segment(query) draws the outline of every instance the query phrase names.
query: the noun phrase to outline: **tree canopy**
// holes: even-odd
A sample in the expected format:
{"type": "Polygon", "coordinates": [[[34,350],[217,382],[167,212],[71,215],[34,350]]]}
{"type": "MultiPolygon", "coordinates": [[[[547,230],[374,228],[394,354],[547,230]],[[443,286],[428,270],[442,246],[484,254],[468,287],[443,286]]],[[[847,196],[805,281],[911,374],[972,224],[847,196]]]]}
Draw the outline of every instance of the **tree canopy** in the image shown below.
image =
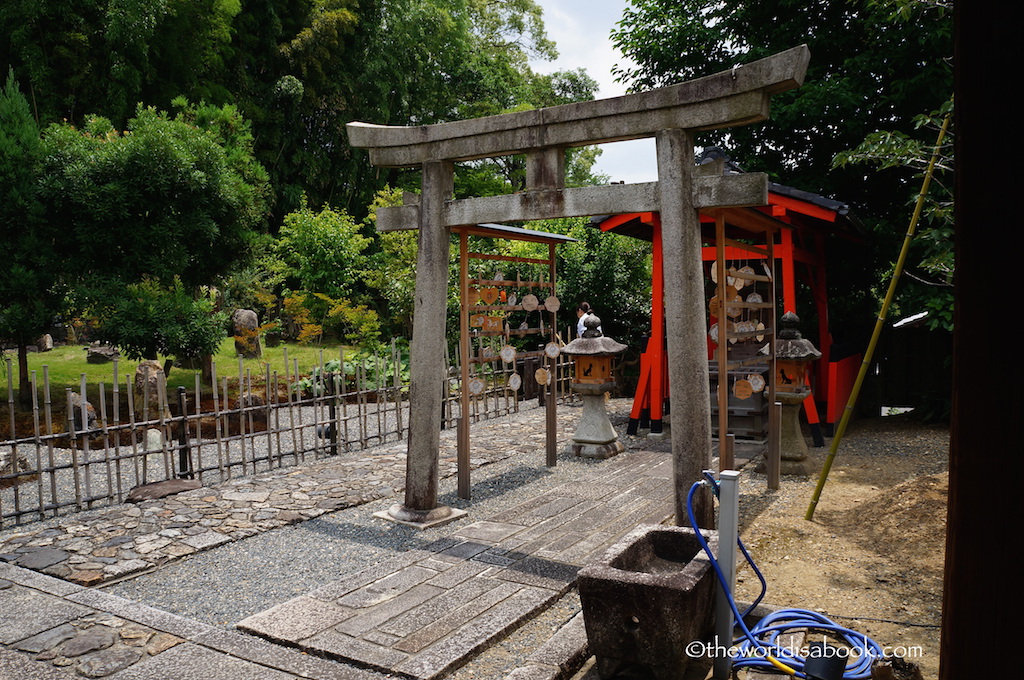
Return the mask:
{"type": "Polygon", "coordinates": [[[887,217],[904,203],[904,190],[885,178],[867,175],[859,167],[830,168],[836,154],[858,146],[868,135],[880,129],[913,130],[915,116],[938,108],[952,96],[952,16],[940,7],[925,10],[920,2],[909,20],[895,21],[890,0],[857,0],[849,3],[824,0],[780,0],[768,3],[751,0],[632,0],[613,36],[613,41],[636,66],[616,68],[618,78],[635,89],[659,86],[727,69],[805,43],[812,55],[803,87],[772,97],[771,121],[705,136],[707,143],[722,143],[746,169],[764,171],[794,186],[845,201],[876,217],[887,217]]]}
{"type": "Polygon", "coordinates": [[[63,299],[54,247],[59,227],[47,220],[38,193],[38,184],[42,152],[39,129],[31,115],[28,102],[14,81],[13,72],[9,72],[4,86],[0,93],[0,239],[5,249],[5,266],[0,269],[0,339],[15,343],[19,351],[20,400],[25,404],[30,401],[26,348],[46,331],[63,307],[63,299]]]}
{"type": "MultiPolygon", "coordinates": [[[[144,339],[151,318],[195,319],[204,287],[217,284],[225,305],[246,304],[273,320],[288,316],[284,309],[347,334],[373,332],[378,314],[388,329],[398,331],[409,323],[408,289],[412,277],[380,276],[380,272],[411,272],[414,242],[375,234],[366,216],[379,192],[417,191],[419,172],[371,167],[365,151],[348,146],[345,124],[356,119],[387,125],[428,124],[591,99],[597,83],[581,70],[542,75],[531,70],[530,58],[551,59],[557,54],[535,0],[215,0],[203,4],[179,0],[14,0],[0,4],[0,22],[14,28],[0,35],[0,63],[9,63],[24,95],[23,115],[42,132],[37,190],[48,223],[62,228],[52,251],[65,260],[61,279],[72,283],[76,305],[101,319],[103,335],[138,356],[202,346],[169,326],[144,339]]],[[[522,156],[459,165],[456,190],[461,197],[521,190],[526,170],[522,156]]],[[[592,182],[595,147],[569,151],[566,179],[572,186],[592,182]]]]}
{"type": "Polygon", "coordinates": [[[417,182],[413,174],[371,168],[363,151],[349,148],[344,124],[354,119],[393,125],[431,123],[577,100],[593,92],[592,82],[577,72],[545,77],[531,72],[529,57],[552,58],[557,52],[545,33],[539,5],[530,0],[245,0],[218,0],[201,4],[182,0],[14,0],[0,4],[0,24],[14,28],[0,35],[0,64],[11,63],[41,127],[63,121],[83,127],[89,116],[100,116],[120,130],[134,114],[138,103],[168,110],[177,96],[218,106],[232,103],[251,124],[257,161],[267,170],[272,188],[273,228],[305,202],[315,210],[329,205],[363,219],[374,194],[386,185],[409,187],[417,182]]]}
{"type": "Polygon", "coordinates": [[[618,67],[617,77],[635,89],[659,86],[727,69],[806,42],[812,56],[803,87],[772,97],[771,121],[700,136],[698,143],[722,145],[746,171],[763,171],[779,182],[845,202],[874,232],[875,239],[861,247],[844,244],[843,257],[829,258],[830,287],[843,293],[832,300],[834,330],[863,333],[863,319],[872,320],[878,308],[877,290],[895,260],[919,185],[913,173],[871,172],[861,163],[834,161],[844,153],[857,148],[882,130],[934,142],[920,136],[919,117],[942,108],[952,95],[952,12],[946,3],[920,0],[855,0],[851,2],[788,0],[766,3],[753,0],[631,0],[612,40],[636,66],[618,67]]]}
{"type": "MultiPolygon", "coordinates": [[[[47,219],[63,229],[51,247],[62,259],[61,276],[71,285],[76,304],[106,322],[101,328],[129,354],[151,358],[155,351],[168,351],[167,342],[138,340],[145,332],[124,332],[125,325],[143,326],[142,319],[162,318],[162,324],[149,324],[150,336],[178,337],[187,331],[169,326],[195,325],[193,305],[177,305],[174,314],[167,310],[168,301],[196,299],[200,287],[211,285],[248,257],[250,244],[263,226],[267,187],[261,168],[253,163],[247,127],[231,107],[186,107],[175,116],[141,106],[122,132],[114,128],[106,118],[90,117],[82,129],[69,124],[53,124],[43,132],[39,195],[48,209],[47,219]],[[157,290],[163,290],[169,297],[157,305],[157,290]],[[125,305],[125,293],[140,304],[125,305]],[[167,313],[155,316],[157,307],[167,313]]],[[[203,347],[204,342],[188,341],[187,348],[203,347]]]]}

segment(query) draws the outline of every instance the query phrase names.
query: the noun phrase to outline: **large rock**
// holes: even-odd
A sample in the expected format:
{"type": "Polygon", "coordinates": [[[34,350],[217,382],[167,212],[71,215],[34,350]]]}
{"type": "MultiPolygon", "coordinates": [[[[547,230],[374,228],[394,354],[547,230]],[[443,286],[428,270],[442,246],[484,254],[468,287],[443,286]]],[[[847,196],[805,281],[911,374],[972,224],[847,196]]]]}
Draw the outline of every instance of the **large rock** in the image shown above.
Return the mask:
{"type": "Polygon", "coordinates": [[[149,417],[154,418],[160,417],[160,403],[159,396],[162,390],[166,389],[166,378],[163,367],[158,360],[144,360],[136,366],[134,381],[134,396],[136,413],[142,414],[148,394],[149,417]]]}
{"type": "Polygon", "coordinates": [[[116,348],[108,346],[96,345],[86,348],[87,354],[86,358],[87,363],[96,364],[108,363],[119,357],[119,353],[116,348]]]}
{"type": "Polygon", "coordinates": [[[237,309],[232,316],[234,341],[236,352],[241,356],[247,358],[259,358],[262,354],[259,335],[259,321],[256,312],[246,309],[237,309]]]}
{"type": "Polygon", "coordinates": [[[76,392],[71,392],[69,399],[69,406],[72,410],[72,417],[75,431],[88,431],[96,428],[96,412],[94,407],[88,401],[84,401],[81,395],[76,392]],[[85,416],[83,422],[83,407],[85,416]]]}
{"type": "Polygon", "coordinates": [[[200,482],[196,480],[175,478],[141,485],[131,489],[126,499],[128,502],[135,503],[156,499],[190,490],[201,488],[200,482]]]}

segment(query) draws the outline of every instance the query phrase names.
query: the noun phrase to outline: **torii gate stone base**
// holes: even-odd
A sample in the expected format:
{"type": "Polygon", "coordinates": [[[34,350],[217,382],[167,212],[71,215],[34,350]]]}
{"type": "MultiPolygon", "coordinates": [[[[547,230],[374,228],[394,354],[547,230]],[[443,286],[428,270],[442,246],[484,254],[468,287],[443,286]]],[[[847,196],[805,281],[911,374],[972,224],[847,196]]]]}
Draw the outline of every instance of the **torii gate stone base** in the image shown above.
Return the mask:
{"type": "MultiPolygon", "coordinates": [[[[728,176],[697,176],[694,171],[694,137],[697,132],[755,123],[768,119],[771,95],[801,86],[810,56],[806,45],[727,71],[652,91],[607,99],[426,126],[396,127],[353,122],[346,125],[351,146],[368,149],[374,167],[422,167],[422,192],[418,203],[378,210],[378,230],[419,229],[411,365],[410,414],[405,499],[385,514],[394,521],[424,527],[453,520],[459,513],[437,504],[442,396],[445,380],[445,328],[450,228],[475,224],[642,212],[660,212],[663,227],[665,312],[671,402],[673,406],[672,449],[674,462],[676,523],[686,524],[686,498],[689,488],[711,464],[711,428],[699,211],[725,207],[767,205],[768,177],[757,173],[728,176]],[[656,141],[658,182],[565,189],[564,170],[566,148],[653,137],[656,141]],[[453,200],[454,162],[525,153],[527,160],[527,185],[525,193],[453,200]]],[[[704,494],[694,511],[702,526],[712,525],[712,500],[704,494]]]]}

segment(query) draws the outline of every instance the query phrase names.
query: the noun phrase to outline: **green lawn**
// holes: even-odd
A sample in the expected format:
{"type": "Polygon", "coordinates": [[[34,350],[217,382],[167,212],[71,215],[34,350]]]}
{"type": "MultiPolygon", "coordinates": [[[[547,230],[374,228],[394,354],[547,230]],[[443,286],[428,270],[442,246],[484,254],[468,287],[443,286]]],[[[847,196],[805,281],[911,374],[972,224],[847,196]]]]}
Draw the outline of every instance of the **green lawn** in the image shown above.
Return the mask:
{"type": "MultiPolygon", "coordinates": [[[[29,372],[34,372],[41,405],[43,401],[42,387],[45,374],[49,381],[51,400],[58,404],[67,387],[79,392],[83,376],[90,399],[97,395],[102,382],[106,394],[111,391],[114,380],[114,363],[94,364],[86,362],[86,347],[81,344],[68,344],[44,353],[29,354],[29,372]]],[[[261,359],[243,359],[241,369],[243,374],[252,377],[254,382],[266,374],[268,365],[272,375],[276,371],[280,380],[284,383],[286,356],[288,365],[287,373],[294,377],[297,366],[300,375],[308,375],[311,368],[339,356],[340,346],[320,346],[285,343],[276,347],[264,347],[261,359]]],[[[236,386],[239,374],[239,359],[235,351],[233,338],[226,338],[214,358],[216,373],[220,381],[227,377],[232,388],[236,386]]],[[[18,370],[16,353],[7,351],[0,371],[3,387],[3,402],[6,403],[12,390],[16,400],[18,389],[18,370]]],[[[192,394],[199,370],[173,366],[167,377],[168,394],[172,396],[181,385],[192,394]]],[[[125,391],[138,363],[122,357],[117,363],[117,379],[121,393],[125,391]]],[[[160,362],[164,364],[166,357],[160,357],[160,362]]]]}

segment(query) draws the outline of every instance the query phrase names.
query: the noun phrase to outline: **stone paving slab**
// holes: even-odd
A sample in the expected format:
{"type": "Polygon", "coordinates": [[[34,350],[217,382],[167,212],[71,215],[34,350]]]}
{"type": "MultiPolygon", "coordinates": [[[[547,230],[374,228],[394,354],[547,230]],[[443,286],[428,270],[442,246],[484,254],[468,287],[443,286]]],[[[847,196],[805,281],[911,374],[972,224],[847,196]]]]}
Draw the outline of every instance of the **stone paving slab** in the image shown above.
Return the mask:
{"type": "MultiPolygon", "coordinates": [[[[406,443],[396,442],[324,459],[297,467],[284,467],[156,499],[110,506],[0,530],[0,563],[9,563],[86,586],[97,586],[158,568],[187,556],[274,529],[321,516],[330,512],[394,496],[404,490],[406,443]]],[[[544,450],[544,408],[530,408],[506,421],[483,421],[474,425],[472,469],[528,451],[544,450]]],[[[441,477],[457,475],[457,446],[455,430],[444,430],[441,435],[441,477]]],[[[558,420],[558,441],[567,441],[575,430],[579,410],[566,408],[558,420]]]]}
{"type": "Polygon", "coordinates": [[[12,565],[0,564],[0,642],[7,647],[0,647],[0,680],[68,680],[72,678],[108,678],[115,680],[296,680],[303,678],[322,680],[381,680],[377,674],[273,644],[262,639],[219,628],[162,611],[100,591],[79,586],[12,565]]]}
{"type": "MultiPolygon", "coordinates": [[[[452,524],[450,535],[249,617],[237,624],[239,630],[321,656],[424,680],[438,678],[551,603],[573,587],[578,569],[608,548],[639,523],[661,523],[674,513],[670,455],[664,452],[636,451],[608,461],[586,478],[556,488],[489,518],[461,525],[452,524]]],[[[558,655],[552,648],[533,665],[547,668],[558,655]]],[[[579,631],[569,631],[563,635],[579,652],[579,631]]]]}

